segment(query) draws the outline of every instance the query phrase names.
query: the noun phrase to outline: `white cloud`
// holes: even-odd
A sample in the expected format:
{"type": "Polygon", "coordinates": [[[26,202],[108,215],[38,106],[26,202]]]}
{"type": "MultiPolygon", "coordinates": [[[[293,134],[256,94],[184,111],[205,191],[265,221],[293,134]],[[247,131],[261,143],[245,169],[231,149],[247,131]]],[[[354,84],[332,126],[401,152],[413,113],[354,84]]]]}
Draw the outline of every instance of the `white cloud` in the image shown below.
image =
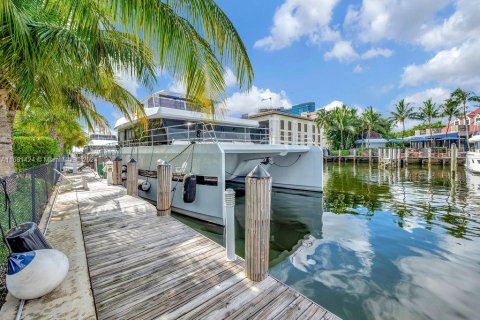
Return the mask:
{"type": "Polygon", "coordinates": [[[327,111],[331,111],[342,106],[343,104],[343,102],[338,100],[333,100],[333,101],[322,107],[323,108],[327,111]]]}
{"type": "Polygon", "coordinates": [[[233,95],[226,99],[226,107],[230,114],[240,114],[256,112],[258,108],[265,107],[270,107],[270,97],[271,99],[271,107],[280,107],[289,108],[291,107],[291,103],[287,95],[283,90],[279,92],[274,92],[269,89],[265,89],[252,86],[249,92],[235,92],[233,95]]]}
{"type": "Polygon", "coordinates": [[[370,49],[361,55],[361,58],[365,60],[370,59],[381,56],[385,58],[390,58],[388,57],[392,56],[393,52],[392,50],[385,48],[372,48],[370,49]]]}
{"type": "Polygon", "coordinates": [[[231,69],[227,67],[225,72],[224,75],[224,80],[227,88],[228,87],[232,87],[236,85],[237,84],[237,80],[236,77],[231,69]]]}
{"type": "Polygon", "coordinates": [[[434,26],[436,21],[436,15],[438,11],[445,7],[451,0],[419,0],[413,1],[391,0],[363,0],[361,7],[350,6],[345,19],[345,26],[350,27],[357,31],[360,39],[366,42],[376,42],[384,39],[412,41],[417,39],[418,35],[434,26]]]}
{"type": "Polygon", "coordinates": [[[354,73],[358,73],[357,74],[362,72],[363,70],[362,66],[358,64],[354,67],[353,71],[354,73]]]}
{"type": "Polygon", "coordinates": [[[186,92],[186,88],[184,84],[180,82],[176,81],[172,81],[169,85],[167,89],[168,90],[176,93],[185,94],[186,92]]]}
{"type": "Polygon", "coordinates": [[[480,65],[479,53],[480,51],[480,40],[466,42],[458,47],[454,47],[450,49],[440,51],[432,58],[425,63],[420,65],[409,65],[404,70],[401,81],[401,85],[413,86],[429,82],[436,82],[442,85],[458,87],[458,86],[477,91],[480,91],[480,65]]]}
{"type": "Polygon", "coordinates": [[[118,69],[115,73],[115,78],[116,80],[121,86],[132,94],[137,98],[138,90],[140,88],[140,84],[134,79],[130,76],[130,73],[123,69],[118,69]]]}
{"type": "Polygon", "coordinates": [[[450,95],[450,90],[440,87],[435,87],[437,88],[432,88],[412,94],[405,97],[405,102],[410,103],[417,107],[422,105],[424,100],[425,101],[428,99],[432,99],[432,101],[439,104],[443,103],[445,99],[447,99],[450,95]]]}
{"type": "Polygon", "coordinates": [[[421,34],[418,41],[421,45],[427,49],[442,49],[449,48],[460,45],[466,40],[479,38],[477,37],[480,32],[480,3],[476,0],[458,0],[456,3],[456,9],[452,15],[446,19],[444,19],[442,23],[421,34]]]}
{"type": "Polygon", "coordinates": [[[333,59],[337,59],[342,62],[347,62],[355,60],[359,57],[357,53],[353,48],[350,41],[346,41],[342,40],[336,42],[331,51],[327,52],[324,54],[324,58],[327,60],[333,59]]]}
{"type": "Polygon", "coordinates": [[[273,20],[273,25],[270,31],[270,35],[257,41],[254,46],[257,48],[263,48],[269,50],[278,50],[289,46],[294,42],[304,37],[313,43],[318,43],[324,41],[334,41],[340,39],[340,34],[329,26],[335,6],[339,3],[339,0],[286,0],[276,11],[273,20]]]}

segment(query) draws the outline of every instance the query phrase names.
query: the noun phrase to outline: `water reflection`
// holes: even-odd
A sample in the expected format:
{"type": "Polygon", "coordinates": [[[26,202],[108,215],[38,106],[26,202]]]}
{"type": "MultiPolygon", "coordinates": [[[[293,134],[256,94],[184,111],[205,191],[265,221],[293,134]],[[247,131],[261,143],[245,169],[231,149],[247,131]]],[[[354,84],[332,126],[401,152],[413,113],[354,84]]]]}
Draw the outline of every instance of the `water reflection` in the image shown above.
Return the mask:
{"type": "MultiPolygon", "coordinates": [[[[379,170],[375,167],[358,165],[350,166],[336,164],[325,168],[324,210],[322,216],[321,230],[311,230],[289,256],[271,268],[272,275],[287,283],[319,303],[346,319],[475,319],[480,311],[478,301],[480,297],[480,250],[478,237],[480,233],[478,216],[480,193],[480,177],[461,172],[454,178],[449,171],[436,168],[411,167],[399,170],[379,170]]],[[[274,206],[274,215],[282,208],[284,199],[278,199],[274,206]]],[[[307,200],[298,198],[295,204],[303,206],[307,200]]],[[[289,220],[296,220],[291,214],[289,220]]]]}
{"type": "MultiPolygon", "coordinates": [[[[271,250],[270,255],[271,274],[345,319],[477,319],[480,312],[480,192],[480,177],[461,171],[453,177],[446,167],[410,167],[399,170],[379,170],[377,166],[327,164],[325,168],[325,188],[323,197],[313,193],[294,193],[276,190],[272,194],[271,250]]],[[[236,210],[237,254],[244,256],[244,199],[241,188],[237,188],[237,203],[236,210]]],[[[201,227],[201,231],[221,242],[221,231],[201,227]]]]}

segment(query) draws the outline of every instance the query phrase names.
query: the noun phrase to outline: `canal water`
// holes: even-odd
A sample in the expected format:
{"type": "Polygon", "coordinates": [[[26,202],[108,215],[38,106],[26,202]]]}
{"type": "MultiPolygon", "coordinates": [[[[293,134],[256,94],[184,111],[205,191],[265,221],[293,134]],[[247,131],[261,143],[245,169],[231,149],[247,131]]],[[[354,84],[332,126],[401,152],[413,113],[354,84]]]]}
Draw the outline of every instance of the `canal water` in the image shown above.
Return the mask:
{"type": "MultiPolygon", "coordinates": [[[[313,193],[289,192],[275,189],[272,195],[272,208],[270,274],[345,319],[479,319],[480,311],[480,177],[461,171],[452,179],[449,170],[440,166],[403,168],[399,170],[386,170],[366,164],[329,164],[324,167],[324,196],[313,193]]],[[[244,256],[244,191],[237,187],[236,221],[237,255],[244,256]]],[[[185,222],[219,243],[223,243],[222,228],[179,217],[185,222]]]]}

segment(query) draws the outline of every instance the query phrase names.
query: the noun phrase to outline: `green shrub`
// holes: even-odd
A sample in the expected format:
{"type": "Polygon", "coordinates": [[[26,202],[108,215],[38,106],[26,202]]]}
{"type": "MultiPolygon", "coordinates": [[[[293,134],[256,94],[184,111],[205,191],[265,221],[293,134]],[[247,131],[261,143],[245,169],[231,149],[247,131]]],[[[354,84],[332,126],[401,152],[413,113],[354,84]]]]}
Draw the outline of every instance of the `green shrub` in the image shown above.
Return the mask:
{"type": "Polygon", "coordinates": [[[14,138],[13,147],[13,151],[16,171],[20,171],[49,162],[52,159],[58,156],[59,152],[57,142],[53,139],[49,137],[36,137],[18,136],[14,138]]]}
{"type": "Polygon", "coordinates": [[[334,156],[338,156],[340,154],[342,156],[348,156],[350,154],[350,150],[333,150],[332,152],[331,150],[331,155],[334,156]]]}

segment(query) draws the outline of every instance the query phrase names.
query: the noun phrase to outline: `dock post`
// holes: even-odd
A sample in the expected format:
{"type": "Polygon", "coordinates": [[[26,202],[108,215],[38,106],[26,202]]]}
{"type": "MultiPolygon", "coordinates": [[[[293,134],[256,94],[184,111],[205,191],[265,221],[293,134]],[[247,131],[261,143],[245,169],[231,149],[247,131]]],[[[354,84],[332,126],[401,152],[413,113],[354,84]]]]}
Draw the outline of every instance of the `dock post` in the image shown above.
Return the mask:
{"type": "Polygon", "coordinates": [[[377,151],[378,163],[380,166],[382,158],[382,153],[383,149],[379,148],[378,149],[377,151]]]}
{"type": "Polygon", "coordinates": [[[397,166],[400,167],[401,167],[401,149],[399,148],[397,148],[397,166]]]}
{"type": "Polygon", "coordinates": [[[172,165],[163,160],[159,159],[157,162],[157,214],[160,216],[170,216],[171,212],[171,206],[172,198],[171,200],[172,184],[172,165]]]}
{"type": "Polygon", "coordinates": [[[428,162],[428,166],[432,165],[431,164],[432,152],[432,148],[428,148],[427,151],[428,162]]]}
{"type": "Polygon", "coordinates": [[[369,148],[368,153],[369,161],[370,166],[372,162],[372,150],[373,149],[369,148]]]}
{"type": "Polygon", "coordinates": [[[138,176],[137,165],[136,161],[132,158],[127,164],[127,195],[136,196],[138,196],[138,176]]]}
{"type": "Polygon", "coordinates": [[[405,148],[404,162],[404,166],[408,166],[408,148],[405,148]]]}
{"type": "Polygon", "coordinates": [[[265,279],[268,273],[269,259],[270,221],[271,198],[272,178],[268,173],[261,165],[257,165],[247,176],[245,180],[245,233],[245,268],[246,274],[249,279],[257,282],[265,279]]]}
{"type": "Polygon", "coordinates": [[[120,185],[122,182],[122,160],[118,155],[113,161],[113,185],[120,185]]]}
{"type": "Polygon", "coordinates": [[[226,257],[228,261],[232,261],[236,260],[235,247],[235,219],[234,215],[235,199],[235,191],[230,188],[225,190],[224,196],[225,200],[225,237],[226,257]]]}
{"type": "Polygon", "coordinates": [[[454,175],[456,173],[457,169],[457,157],[458,153],[457,148],[455,144],[452,144],[451,146],[450,153],[450,157],[451,157],[450,161],[451,167],[451,171],[454,175]]]}
{"type": "Polygon", "coordinates": [[[98,172],[98,159],[96,156],[94,159],[94,171],[97,172],[98,172]]]}
{"type": "Polygon", "coordinates": [[[355,149],[357,148],[353,149],[353,163],[355,164],[356,163],[357,153],[357,149],[355,149]]]}

